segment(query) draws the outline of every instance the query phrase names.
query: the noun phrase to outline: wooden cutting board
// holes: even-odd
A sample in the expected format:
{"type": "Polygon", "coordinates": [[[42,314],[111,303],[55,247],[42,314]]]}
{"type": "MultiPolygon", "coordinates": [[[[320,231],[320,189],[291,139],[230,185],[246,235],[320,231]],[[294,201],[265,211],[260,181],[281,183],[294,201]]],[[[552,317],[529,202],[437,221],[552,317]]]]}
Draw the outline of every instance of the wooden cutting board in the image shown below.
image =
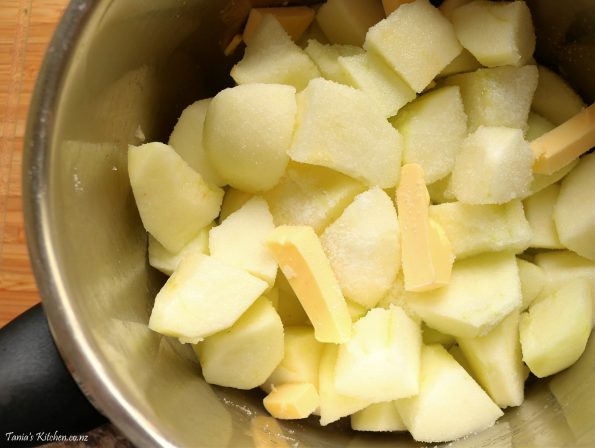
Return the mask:
{"type": "Polygon", "coordinates": [[[0,328],[13,318],[39,301],[39,297],[29,261],[24,230],[21,202],[22,197],[21,178],[23,139],[26,125],[27,112],[34,85],[46,48],[68,0],[0,0],[0,7],[0,328]]]}

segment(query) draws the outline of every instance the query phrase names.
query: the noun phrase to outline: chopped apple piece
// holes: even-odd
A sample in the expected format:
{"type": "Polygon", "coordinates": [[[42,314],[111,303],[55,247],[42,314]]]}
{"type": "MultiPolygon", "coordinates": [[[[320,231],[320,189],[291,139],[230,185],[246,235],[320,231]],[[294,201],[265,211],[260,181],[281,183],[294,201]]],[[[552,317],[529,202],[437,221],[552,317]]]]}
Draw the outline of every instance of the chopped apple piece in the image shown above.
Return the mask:
{"type": "Polygon", "coordinates": [[[398,129],[403,138],[403,163],[418,163],[423,169],[426,183],[433,183],[446,176],[450,173],[454,165],[456,156],[467,133],[467,117],[465,113],[459,89],[456,85],[433,90],[419,97],[414,101],[403,108],[397,117],[390,121],[398,129]]]}
{"type": "Polygon", "coordinates": [[[480,254],[484,252],[496,252],[505,251],[520,253],[529,247],[532,235],[531,228],[525,216],[522,204],[518,199],[501,205],[475,205],[458,202],[452,202],[430,206],[429,213],[430,218],[439,224],[444,231],[451,244],[454,255],[459,259],[480,254]]]}
{"type": "Polygon", "coordinates": [[[274,388],[287,383],[311,383],[318,389],[318,382],[320,359],[324,345],[315,339],[313,327],[303,326],[285,326],[284,343],[284,357],[263,385],[263,389],[268,392],[274,388]]]}
{"type": "Polygon", "coordinates": [[[396,191],[396,201],[401,222],[403,267],[405,286],[406,291],[425,291],[443,286],[448,284],[454,259],[450,243],[439,225],[429,219],[429,195],[425,185],[423,170],[418,164],[408,164],[402,167],[402,179],[396,191]]]}
{"type": "Polygon", "coordinates": [[[292,288],[282,272],[279,272],[277,276],[275,285],[277,289],[277,299],[273,300],[273,304],[280,316],[285,326],[296,325],[312,325],[300,302],[292,288]]]}
{"type": "Polygon", "coordinates": [[[532,171],[533,157],[530,145],[524,140],[523,133],[520,129],[501,127],[486,127],[482,126],[464,140],[462,147],[456,159],[452,173],[452,190],[459,201],[471,204],[502,204],[523,196],[527,193],[533,177],[532,171]]]}
{"type": "Polygon", "coordinates": [[[425,345],[439,344],[443,345],[447,349],[451,346],[456,343],[455,339],[452,335],[445,334],[428,326],[423,322],[422,327],[422,340],[425,345]]]}
{"type": "Polygon", "coordinates": [[[522,197],[524,198],[536,193],[559,181],[567,175],[578,164],[579,160],[577,159],[564,167],[549,175],[544,174],[534,173],[533,180],[531,183],[529,190],[526,196],[522,197]]]}
{"type": "Polygon", "coordinates": [[[451,178],[450,173],[449,175],[433,183],[427,185],[428,192],[430,196],[431,202],[434,204],[439,204],[451,202],[456,201],[456,198],[453,193],[451,189],[451,178]]]}
{"type": "Polygon", "coordinates": [[[268,203],[276,225],[309,225],[319,234],[325,229],[327,225],[338,217],[355,196],[365,190],[365,185],[345,175],[321,166],[294,163],[290,162],[286,171],[280,181],[273,189],[266,192],[264,196],[268,203]]]}
{"type": "Polygon", "coordinates": [[[395,405],[405,424],[415,440],[425,442],[445,442],[490,428],[503,413],[498,407],[473,379],[451,356],[441,345],[423,346],[421,357],[421,378],[420,391],[417,396],[396,401],[395,405]]]}
{"type": "Polygon", "coordinates": [[[316,389],[312,383],[293,383],[291,384],[284,384],[275,388],[264,398],[263,403],[267,411],[274,417],[278,419],[301,419],[307,417],[318,408],[320,400],[316,389]]]}
{"type": "Polygon", "coordinates": [[[349,84],[367,93],[377,104],[386,118],[396,115],[399,110],[407,103],[415,99],[416,95],[414,91],[382,60],[377,56],[372,53],[366,53],[350,56],[342,56],[337,59],[346,75],[349,84]]]}
{"type": "Polygon", "coordinates": [[[268,243],[276,260],[314,326],[316,339],[322,342],[343,343],[349,339],[351,332],[351,320],[344,298],[317,236],[311,228],[306,226],[279,226],[269,236],[268,243]]]}
{"type": "Polygon", "coordinates": [[[524,65],[532,58],[536,40],[533,28],[530,10],[524,1],[517,1],[504,3],[484,0],[477,0],[455,9],[452,14],[452,21],[457,37],[463,46],[473,54],[482,65],[489,67],[509,65],[520,66],[524,65]]]}
{"type": "Polygon", "coordinates": [[[293,161],[329,167],[364,182],[370,186],[378,186],[382,188],[394,187],[398,181],[401,158],[401,136],[388,122],[371,99],[363,91],[320,78],[311,81],[306,89],[300,93],[297,123],[293,143],[288,152],[293,161]]]}
{"type": "Polygon", "coordinates": [[[487,333],[512,311],[520,308],[522,302],[520,280],[515,256],[507,253],[491,253],[461,260],[454,264],[450,283],[447,287],[425,292],[405,292],[404,299],[406,306],[415,313],[430,326],[444,333],[463,338],[475,337],[487,333]]]}
{"type": "Polygon", "coordinates": [[[323,76],[329,80],[348,85],[350,82],[343,68],[339,62],[339,57],[346,56],[354,56],[365,52],[361,47],[350,45],[345,45],[333,44],[335,45],[322,44],[315,40],[309,40],[307,45],[305,51],[315,63],[323,76]]]}
{"type": "Polygon", "coordinates": [[[409,311],[405,306],[403,299],[404,291],[405,291],[404,284],[403,272],[404,271],[400,270],[395,281],[385,296],[378,302],[377,307],[385,308],[388,309],[392,305],[396,305],[401,307],[405,309],[409,313],[407,314],[413,315],[409,311]]]}
{"type": "Polygon", "coordinates": [[[251,193],[247,193],[236,189],[232,187],[228,187],[225,193],[221,207],[221,211],[219,217],[219,222],[222,222],[230,215],[241,208],[246,202],[254,196],[251,193]]]}
{"type": "Polygon", "coordinates": [[[383,402],[372,404],[361,410],[351,415],[351,429],[358,431],[385,432],[391,431],[405,431],[406,428],[392,400],[383,402]]]}
{"type": "Polygon", "coordinates": [[[369,308],[349,300],[346,300],[347,305],[350,316],[351,316],[352,322],[354,322],[358,320],[362,317],[368,312],[369,308]]]}
{"type": "Polygon", "coordinates": [[[535,263],[543,270],[546,281],[542,282],[545,286],[544,293],[546,296],[565,284],[575,279],[582,278],[588,281],[591,286],[591,294],[593,302],[593,308],[594,312],[593,317],[592,326],[595,327],[595,262],[582,257],[571,251],[550,251],[536,254],[535,259],[535,263]]]}
{"type": "Polygon", "coordinates": [[[531,149],[533,150],[535,161],[533,168],[536,173],[547,174],[551,174],[567,165],[592,148],[595,144],[595,103],[594,103],[557,127],[539,137],[531,142],[531,149]]]}
{"type": "Polygon", "coordinates": [[[209,231],[212,226],[210,225],[199,231],[198,235],[185,245],[182,250],[176,253],[170,252],[153,237],[149,233],[148,240],[148,250],[149,264],[167,275],[171,275],[185,256],[191,253],[197,253],[208,254],[208,243],[209,231]]]}
{"type": "Polygon", "coordinates": [[[534,65],[519,67],[508,66],[493,68],[479,69],[473,72],[454,75],[445,79],[446,85],[459,85],[468,119],[469,132],[474,132],[479,126],[501,126],[522,129],[526,128],[532,99],[538,82],[538,71],[534,65]]]}
{"type": "Polygon", "coordinates": [[[522,301],[521,311],[526,310],[541,293],[547,281],[544,271],[540,266],[517,257],[517,262],[519,270],[519,275],[521,283],[522,301]]]}
{"type": "Polygon", "coordinates": [[[555,125],[559,125],[571,118],[582,110],[586,106],[580,97],[567,83],[564,79],[554,72],[542,66],[538,66],[539,76],[538,84],[533,98],[532,107],[536,112],[544,117],[555,125]]]}
{"type": "Polygon", "coordinates": [[[393,283],[400,268],[400,240],[399,223],[393,202],[384,191],[377,187],[358,195],[337,220],[328,226],[320,238],[322,246],[329,260],[345,298],[368,308],[373,308],[387,292],[393,283]]]}
{"type": "Polygon", "coordinates": [[[277,84],[248,84],[225,89],[218,93],[211,101],[205,121],[204,142],[209,159],[221,177],[233,187],[248,192],[264,191],[273,187],[282,176],[289,160],[286,152],[290,145],[293,133],[296,116],[296,107],[295,91],[294,87],[277,84]]]}
{"type": "Polygon", "coordinates": [[[368,406],[371,402],[339,393],[335,386],[335,370],[339,347],[334,344],[325,344],[320,361],[319,380],[320,414],[320,423],[323,427],[344,417],[350,415],[368,406]]]}
{"type": "Polygon", "coordinates": [[[543,300],[532,305],[527,312],[521,314],[520,327],[520,339],[522,347],[523,359],[533,374],[540,378],[554,374],[568,367],[578,360],[585,348],[591,331],[592,307],[591,288],[587,280],[579,278],[568,283],[543,300]]]}
{"type": "Polygon", "coordinates": [[[374,403],[412,396],[419,392],[419,366],[421,343],[420,323],[412,319],[399,307],[394,306],[387,309],[376,308],[369,311],[365,316],[354,323],[351,339],[339,347],[335,371],[335,386],[338,393],[374,403]]]}
{"type": "Polygon", "coordinates": [[[554,184],[525,199],[523,203],[527,219],[531,227],[533,235],[531,240],[530,247],[536,248],[555,249],[563,249],[564,247],[560,242],[554,222],[554,208],[559,194],[560,188],[559,184],[554,184]]]}
{"type": "Polygon", "coordinates": [[[470,72],[474,71],[482,67],[482,66],[472,54],[467,50],[463,48],[463,51],[444,68],[436,77],[444,77],[456,74],[470,72]]]}
{"type": "Polygon", "coordinates": [[[197,343],[206,337],[232,326],[239,318],[267,288],[267,283],[238,268],[226,264],[209,256],[198,253],[193,253],[186,256],[156,296],[148,327],[164,335],[181,338],[185,342],[197,343]]]}
{"type": "Polygon", "coordinates": [[[367,32],[369,28],[384,18],[384,11],[379,1],[361,0],[329,0],[321,6],[316,15],[316,20],[329,40],[333,43],[338,44],[347,44],[361,46],[363,43],[367,32]]]}
{"type": "Polygon", "coordinates": [[[595,197],[592,193],[595,189],[595,154],[592,153],[582,158],[577,166],[566,177],[562,182],[557,201],[554,210],[554,218],[560,241],[563,245],[580,255],[591,260],[595,260],[595,197]]]}
{"type": "Polygon", "coordinates": [[[136,146],[130,146],[128,152],[128,170],[133,193],[145,229],[169,251],[175,253],[179,251],[218,215],[223,197],[223,190],[209,184],[184,161],[171,147],[157,142],[136,146]]]}
{"type": "Polygon", "coordinates": [[[519,340],[519,312],[514,311],[487,334],[473,338],[458,338],[457,342],[469,363],[474,377],[499,407],[504,408],[511,406],[518,406],[524,401],[524,374],[521,347],[519,340]]]}
{"type": "Polygon", "coordinates": [[[305,6],[285,6],[285,7],[251,8],[242,37],[245,43],[249,45],[255,32],[260,25],[264,16],[270,14],[274,16],[294,42],[298,42],[306,30],[314,20],[315,12],[312,8],[305,6]]]}
{"type": "Polygon", "coordinates": [[[435,8],[426,0],[416,0],[415,2],[402,5],[392,14],[368,30],[363,48],[379,55],[418,93],[424,90],[437,74],[449,64],[462,50],[461,46],[456,37],[451,23],[435,8]]]}
{"type": "Polygon", "coordinates": [[[203,376],[208,383],[240,389],[251,389],[263,383],[270,375],[283,358],[283,327],[280,319],[269,300],[263,297],[258,300],[229,328],[208,337],[197,346],[196,350],[202,369],[203,376]]]}
{"type": "Polygon", "coordinates": [[[203,135],[204,123],[206,115],[211,99],[208,99],[200,100],[192,104],[185,109],[180,116],[170,136],[168,143],[190,166],[202,176],[205,181],[211,184],[219,186],[226,185],[214,168],[206,155],[203,143],[203,135]]]}
{"type": "Polygon", "coordinates": [[[448,353],[459,363],[459,365],[465,369],[469,375],[473,375],[470,365],[463,352],[459,346],[455,344],[448,349],[448,353]]]}
{"type": "Polygon", "coordinates": [[[532,110],[529,114],[528,118],[526,135],[525,136],[526,140],[530,142],[546,133],[555,128],[555,125],[545,118],[534,112],[532,110]]]}
{"type": "Polygon", "coordinates": [[[310,80],[321,75],[316,66],[304,51],[293,42],[291,38],[273,15],[267,14],[262,19],[260,25],[255,31],[245,51],[244,58],[232,68],[231,75],[237,84],[258,83],[286,84],[295,87],[298,91],[304,88],[310,80]]]}
{"type": "Polygon", "coordinates": [[[269,211],[268,206],[265,200],[258,196],[252,198],[237,211],[228,216],[220,225],[212,228],[209,233],[209,245],[210,255],[227,263],[246,270],[251,274],[267,282],[271,287],[274,283],[277,271],[277,265],[266,243],[267,237],[275,228],[272,216],[269,211]]]}

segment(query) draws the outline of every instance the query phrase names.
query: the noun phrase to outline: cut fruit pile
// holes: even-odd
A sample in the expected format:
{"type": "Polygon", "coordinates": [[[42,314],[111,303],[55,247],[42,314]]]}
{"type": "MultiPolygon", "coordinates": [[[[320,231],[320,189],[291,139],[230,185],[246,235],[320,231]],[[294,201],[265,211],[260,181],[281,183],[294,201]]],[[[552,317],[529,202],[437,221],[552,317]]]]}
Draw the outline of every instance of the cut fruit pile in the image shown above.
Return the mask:
{"type": "Polygon", "coordinates": [[[595,155],[583,155],[595,144],[595,106],[586,107],[562,78],[532,60],[535,41],[530,12],[524,2],[445,1],[439,10],[426,1],[330,0],[316,10],[307,7],[254,9],[246,28],[244,56],[230,73],[237,85],[189,106],[181,115],[167,145],[157,142],[129,148],[130,181],[144,227],[149,233],[149,263],[170,277],[156,297],[149,328],[193,345],[207,383],[243,389],[260,387],[268,393],[263,406],[277,419],[297,419],[319,414],[322,426],[350,415],[352,428],[359,431],[409,431],[417,441],[445,442],[491,427],[507,407],[521,405],[528,371],[541,378],[568,368],[582,355],[595,320],[595,155]]]}

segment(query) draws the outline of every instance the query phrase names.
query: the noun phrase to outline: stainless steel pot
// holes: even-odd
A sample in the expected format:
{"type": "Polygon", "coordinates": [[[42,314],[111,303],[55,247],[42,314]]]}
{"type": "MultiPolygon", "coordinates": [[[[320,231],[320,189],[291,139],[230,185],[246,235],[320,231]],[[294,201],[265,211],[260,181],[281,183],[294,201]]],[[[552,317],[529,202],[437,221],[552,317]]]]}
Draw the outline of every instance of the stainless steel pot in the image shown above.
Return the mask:
{"type": "MultiPolygon", "coordinates": [[[[228,71],[239,55],[225,57],[222,50],[241,25],[250,7],[249,0],[80,0],[71,2],[49,48],[32,103],[24,163],[24,203],[27,232],[35,274],[54,338],[69,369],[91,401],[138,446],[244,447],[249,446],[295,446],[334,447],[417,446],[408,436],[355,434],[342,424],[320,428],[314,420],[278,423],[265,416],[259,391],[243,392],[210,386],[201,379],[200,368],[189,349],[146,329],[153,298],[164,279],[147,265],[145,236],[129,186],[126,165],[126,145],[140,142],[143,132],[147,140],[165,140],[182,108],[194,100],[209,96],[231,83],[228,71]]],[[[595,342],[593,336],[580,362],[549,380],[537,381],[528,386],[526,403],[509,411],[492,429],[447,446],[456,447],[595,447],[595,342]]],[[[591,0],[531,0],[531,6],[540,41],[538,59],[562,72],[589,103],[595,99],[595,3],[591,0]]]]}

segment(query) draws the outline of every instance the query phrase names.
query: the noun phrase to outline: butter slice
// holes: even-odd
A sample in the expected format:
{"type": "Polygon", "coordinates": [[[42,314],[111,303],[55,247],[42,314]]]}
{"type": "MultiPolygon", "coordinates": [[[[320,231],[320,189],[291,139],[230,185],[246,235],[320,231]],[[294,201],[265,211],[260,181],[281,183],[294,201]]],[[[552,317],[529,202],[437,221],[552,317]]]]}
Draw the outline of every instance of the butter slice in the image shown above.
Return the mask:
{"type": "Polygon", "coordinates": [[[244,42],[248,45],[255,31],[259,26],[265,14],[270,14],[274,16],[293,40],[295,43],[299,40],[303,34],[313,21],[316,12],[311,8],[306,6],[297,6],[293,7],[280,7],[258,8],[252,8],[249,15],[244,31],[243,36],[244,42]]]}
{"type": "Polygon", "coordinates": [[[351,334],[351,319],[346,302],[342,294],[327,257],[324,253],[319,239],[312,228],[308,226],[279,226],[271,234],[268,239],[268,244],[283,273],[292,287],[310,320],[315,330],[315,337],[319,342],[334,343],[342,343],[347,341],[351,334]]]}
{"type": "Polygon", "coordinates": [[[402,263],[404,276],[405,290],[410,291],[426,291],[443,286],[449,283],[454,258],[451,246],[442,228],[436,223],[429,219],[429,195],[424,180],[423,168],[417,164],[407,164],[402,167],[400,184],[396,192],[396,198],[401,230],[402,263]]]}
{"type": "Polygon", "coordinates": [[[276,387],[264,398],[263,403],[267,411],[274,417],[280,419],[299,419],[306,418],[318,408],[319,404],[319,397],[315,386],[310,383],[288,383],[276,387]]]}
{"type": "Polygon", "coordinates": [[[595,146],[595,102],[562,124],[532,141],[530,144],[534,154],[534,159],[533,172],[541,174],[551,174],[567,165],[594,146],[595,146]]]}

